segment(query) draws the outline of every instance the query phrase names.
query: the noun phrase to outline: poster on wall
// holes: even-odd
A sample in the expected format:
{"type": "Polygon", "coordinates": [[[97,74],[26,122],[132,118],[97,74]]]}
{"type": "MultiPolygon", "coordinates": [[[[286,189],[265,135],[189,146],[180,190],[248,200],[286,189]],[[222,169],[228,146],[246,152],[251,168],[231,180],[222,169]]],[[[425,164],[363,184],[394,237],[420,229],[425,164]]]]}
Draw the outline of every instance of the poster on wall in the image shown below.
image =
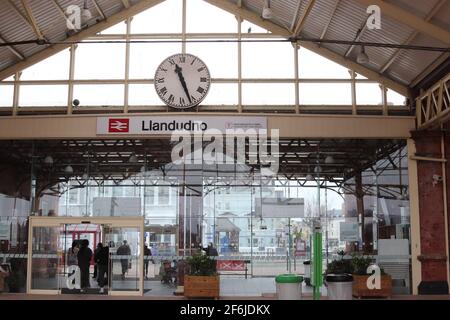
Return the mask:
{"type": "Polygon", "coordinates": [[[340,225],[340,241],[345,241],[354,242],[359,240],[358,233],[358,223],[354,222],[341,222],[340,225]]]}

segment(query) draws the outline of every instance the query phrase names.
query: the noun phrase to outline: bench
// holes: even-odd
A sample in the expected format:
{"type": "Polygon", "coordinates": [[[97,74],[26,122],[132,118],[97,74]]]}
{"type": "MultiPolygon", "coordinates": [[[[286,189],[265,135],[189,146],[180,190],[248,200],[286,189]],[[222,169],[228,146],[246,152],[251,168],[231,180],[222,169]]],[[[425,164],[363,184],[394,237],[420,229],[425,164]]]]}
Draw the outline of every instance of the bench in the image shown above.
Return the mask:
{"type": "Polygon", "coordinates": [[[245,279],[247,279],[248,273],[248,269],[247,265],[252,262],[249,260],[238,260],[229,259],[225,260],[217,260],[216,263],[216,267],[218,272],[222,275],[226,275],[231,274],[229,273],[222,273],[225,272],[232,272],[241,271],[245,273],[231,273],[233,275],[237,274],[244,275],[245,275],[245,279]]]}

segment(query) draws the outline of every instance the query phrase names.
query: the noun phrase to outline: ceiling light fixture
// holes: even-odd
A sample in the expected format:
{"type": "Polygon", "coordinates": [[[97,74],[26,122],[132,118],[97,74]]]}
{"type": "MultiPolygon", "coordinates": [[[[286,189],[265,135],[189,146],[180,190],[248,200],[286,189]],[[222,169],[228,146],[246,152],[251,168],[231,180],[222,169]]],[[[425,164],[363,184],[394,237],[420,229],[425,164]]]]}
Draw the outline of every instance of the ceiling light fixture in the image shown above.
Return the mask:
{"type": "Polygon", "coordinates": [[[44,162],[46,165],[53,165],[54,161],[52,157],[52,156],[49,155],[45,157],[44,162]]]}
{"type": "Polygon", "coordinates": [[[263,19],[272,19],[273,15],[272,8],[271,10],[270,4],[270,0],[266,0],[263,8],[262,15],[263,19]]]}
{"type": "Polygon", "coordinates": [[[361,50],[357,57],[357,62],[360,64],[365,64],[369,63],[370,59],[369,58],[365,51],[365,47],[363,46],[361,46],[361,50]]]}
{"type": "Polygon", "coordinates": [[[67,165],[64,170],[64,173],[67,174],[73,174],[74,171],[72,166],[71,165],[67,165]]]}
{"type": "Polygon", "coordinates": [[[314,179],[312,175],[310,174],[308,174],[305,179],[307,180],[305,181],[314,181],[314,179]]]}

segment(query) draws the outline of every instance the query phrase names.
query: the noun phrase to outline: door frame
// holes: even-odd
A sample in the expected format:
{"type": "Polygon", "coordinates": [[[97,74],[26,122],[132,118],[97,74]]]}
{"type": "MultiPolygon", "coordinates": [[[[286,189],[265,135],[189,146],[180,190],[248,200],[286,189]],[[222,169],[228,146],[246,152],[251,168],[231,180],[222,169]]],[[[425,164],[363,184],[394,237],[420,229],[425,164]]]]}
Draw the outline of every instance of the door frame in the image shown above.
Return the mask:
{"type": "Polygon", "coordinates": [[[144,233],[144,217],[140,216],[141,217],[51,217],[31,216],[29,219],[28,240],[27,279],[27,294],[57,295],[61,293],[60,287],[56,290],[31,289],[32,265],[32,255],[33,227],[59,227],[65,224],[106,224],[115,227],[131,227],[138,228],[140,233],[140,244],[138,260],[139,266],[139,275],[140,279],[139,284],[139,291],[125,291],[115,292],[108,289],[108,295],[115,296],[142,296],[144,291],[144,265],[143,261],[144,233]]]}

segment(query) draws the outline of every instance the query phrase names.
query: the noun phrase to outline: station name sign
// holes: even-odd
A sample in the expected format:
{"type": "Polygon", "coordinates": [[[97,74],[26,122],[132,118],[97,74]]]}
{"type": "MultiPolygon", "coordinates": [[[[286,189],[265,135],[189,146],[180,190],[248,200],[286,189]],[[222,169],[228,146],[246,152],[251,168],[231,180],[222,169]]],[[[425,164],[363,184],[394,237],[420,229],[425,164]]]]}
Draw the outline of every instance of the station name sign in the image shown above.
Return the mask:
{"type": "Polygon", "coordinates": [[[97,135],[160,135],[171,134],[177,131],[188,131],[194,133],[201,133],[211,129],[221,130],[224,134],[228,130],[235,130],[239,129],[246,130],[251,129],[260,130],[267,129],[267,117],[237,116],[146,116],[136,116],[124,117],[119,116],[115,117],[97,117],[97,135]]]}

